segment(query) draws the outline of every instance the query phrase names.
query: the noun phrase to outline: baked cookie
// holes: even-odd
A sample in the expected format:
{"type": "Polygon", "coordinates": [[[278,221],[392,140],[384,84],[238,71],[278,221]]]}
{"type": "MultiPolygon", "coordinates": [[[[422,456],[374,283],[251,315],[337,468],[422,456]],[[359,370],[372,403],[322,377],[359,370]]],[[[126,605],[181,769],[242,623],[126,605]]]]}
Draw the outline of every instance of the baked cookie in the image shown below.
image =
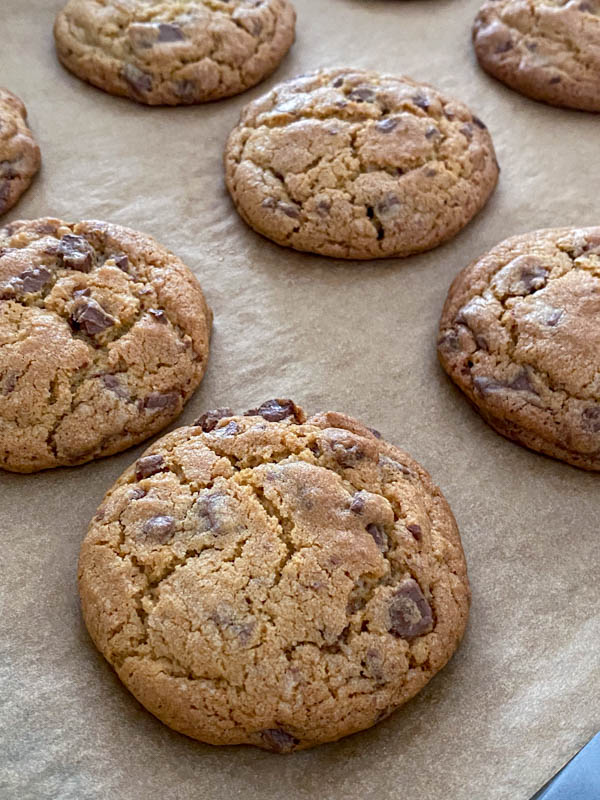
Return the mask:
{"type": "Polygon", "coordinates": [[[527,96],[553,105],[596,112],[600,111],[600,0],[487,0],[478,13],[473,28],[473,41],[478,60],[486,71],[512,88],[527,96]]]}
{"type": "Polygon", "coordinates": [[[600,470],[600,227],[593,228],[544,230],[507,239],[461,272],[452,285],[440,321],[439,355],[442,365],[490,425],[501,434],[529,448],[589,470],[600,470]]]}
{"type": "Polygon", "coordinates": [[[56,18],[54,31],[58,57],[65,66],[79,77],[112,94],[125,96],[150,105],[174,105],[200,103],[237,94],[256,84],[275,70],[295,40],[295,12],[290,0],[70,0],[56,18]]]}
{"type": "Polygon", "coordinates": [[[184,734],[211,744],[250,744],[283,754],[336,739],[374,725],[416,694],[446,663],[460,642],[467,620],[470,595],[463,551],[454,518],[441,492],[417,463],[357,421],[333,412],[309,418],[292,401],[277,399],[236,417],[229,408],[203,414],[193,427],[180,428],[157,442],[120,477],[100,506],[81,548],[79,580],[84,619],[94,642],[140,702],[167,725],[184,734]]]}
{"type": "Polygon", "coordinates": [[[0,467],[21,473],[62,465],[75,465],[123,450],[151,436],[176,418],[203,376],[208,354],[211,317],[198,282],[185,265],[150,237],[116,225],[92,221],[69,224],[56,219],[13,222],[0,230],[0,467]]]}
{"type": "Polygon", "coordinates": [[[41,163],[40,151],[31,131],[27,125],[27,111],[21,100],[10,91],[0,88],[0,216],[15,205],[22,194],[27,190],[41,163]]]}
{"type": "Polygon", "coordinates": [[[406,78],[348,69],[323,70],[288,81],[247,106],[229,138],[225,155],[227,185],[239,213],[252,228],[279,244],[337,258],[364,259],[408,255],[429,249],[454,236],[482,208],[497,182],[498,167],[491,138],[483,122],[472,115],[464,104],[446,97],[432,87],[406,78]]]}

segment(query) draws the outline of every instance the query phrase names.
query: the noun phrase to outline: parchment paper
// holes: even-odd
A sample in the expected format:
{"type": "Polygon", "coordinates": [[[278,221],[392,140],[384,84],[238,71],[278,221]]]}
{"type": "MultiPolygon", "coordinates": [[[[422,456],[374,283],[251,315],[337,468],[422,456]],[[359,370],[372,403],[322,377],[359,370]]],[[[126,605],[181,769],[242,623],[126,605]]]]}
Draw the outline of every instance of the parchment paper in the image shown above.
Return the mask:
{"type": "Polygon", "coordinates": [[[0,796],[12,800],[60,800],[314,799],[525,800],[600,728],[598,532],[600,478],[529,452],[497,436],[466,403],[437,366],[435,344],[437,320],[451,279],[459,269],[504,237],[544,226],[599,224],[599,117],[542,106],[508,90],[478,70],[470,45],[470,27],[480,0],[297,0],[297,44],[272,78],[239,98],[186,109],[152,109],[102,93],[65,72],[55,59],[51,27],[63,0],[0,0],[0,83],[23,97],[43,154],[43,170],[21,203],[1,221],[52,214],[68,220],[103,218],[149,232],[182,257],[198,275],[216,315],[212,351],[206,379],[179,419],[186,424],[206,409],[228,404],[241,411],[274,396],[290,396],[309,410],[342,410],[361,418],[422,461],[445,492],[461,528],[473,589],[472,615],[465,641],[453,661],[412,703],[372,730],[331,745],[284,758],[249,748],[211,748],[175,734],[142,709],[92,646],[80,618],[75,569],[80,542],[103,493],[144,447],[82,467],[22,476],[0,473],[0,665],[1,687],[0,796]],[[491,128],[502,169],[499,187],[488,206],[463,233],[445,247],[405,261],[342,263],[282,249],[256,235],[238,218],[224,188],[221,160],[223,143],[244,104],[280,80],[318,66],[355,65],[406,74],[428,81],[466,101],[491,128]]]}

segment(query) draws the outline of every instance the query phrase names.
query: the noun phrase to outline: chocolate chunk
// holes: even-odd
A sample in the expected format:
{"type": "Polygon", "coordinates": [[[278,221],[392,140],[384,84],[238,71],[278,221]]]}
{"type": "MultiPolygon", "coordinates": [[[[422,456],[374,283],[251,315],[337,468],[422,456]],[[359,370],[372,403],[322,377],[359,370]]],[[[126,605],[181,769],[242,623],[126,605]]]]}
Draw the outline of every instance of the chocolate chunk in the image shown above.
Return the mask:
{"type": "Polygon", "coordinates": [[[200,494],[194,508],[199,521],[199,528],[201,533],[209,532],[216,535],[224,535],[240,529],[232,512],[233,499],[225,493],[214,490],[208,493],[200,494]]]}
{"type": "Polygon", "coordinates": [[[321,217],[324,217],[328,215],[331,209],[331,201],[322,199],[318,202],[316,207],[318,212],[321,217]]]}
{"type": "Polygon", "coordinates": [[[139,487],[135,487],[129,492],[128,499],[132,501],[136,500],[141,499],[147,495],[147,492],[139,487]]]}
{"type": "Polygon", "coordinates": [[[195,97],[197,89],[197,85],[196,81],[189,79],[181,79],[174,82],[176,94],[182,98],[191,100],[195,97]]]}
{"type": "Polygon", "coordinates": [[[411,524],[407,526],[407,530],[412,534],[416,541],[421,541],[422,537],[422,530],[419,524],[411,524]]]}
{"type": "Polygon", "coordinates": [[[299,209],[295,206],[291,204],[283,202],[279,202],[278,205],[279,209],[287,216],[294,219],[299,218],[300,214],[299,209]]]}
{"type": "Polygon", "coordinates": [[[292,752],[299,741],[290,734],[280,729],[266,729],[261,732],[261,737],[266,747],[271,751],[282,754],[292,752]]]}
{"type": "Polygon", "coordinates": [[[451,329],[441,337],[438,341],[438,347],[442,349],[454,351],[458,351],[460,348],[460,340],[457,331],[453,329],[451,329]]]}
{"type": "Polygon", "coordinates": [[[466,124],[460,128],[460,132],[470,141],[472,140],[473,136],[473,129],[472,124],[468,123],[466,124]]]}
{"type": "Polygon", "coordinates": [[[480,128],[486,131],[487,127],[481,119],[476,116],[472,116],[472,121],[480,128]]]}
{"type": "Polygon", "coordinates": [[[165,516],[159,515],[148,519],[143,526],[142,531],[145,535],[146,540],[154,543],[163,544],[171,539],[175,529],[175,519],[170,516],[165,516]]]}
{"type": "Polygon", "coordinates": [[[558,323],[564,314],[564,309],[551,309],[546,317],[545,316],[544,322],[547,326],[552,327],[556,327],[558,323]]]}
{"type": "Polygon", "coordinates": [[[72,234],[65,234],[59,242],[58,251],[58,255],[62,263],[62,267],[88,273],[93,269],[94,253],[93,249],[89,243],[84,237],[72,234]]]}
{"type": "Polygon", "coordinates": [[[523,371],[509,383],[500,381],[483,376],[478,376],[473,379],[474,388],[480,393],[485,395],[491,393],[509,390],[530,392],[534,394],[537,394],[526,371],[523,371]]]}
{"type": "Polygon", "coordinates": [[[169,408],[177,406],[181,395],[175,392],[162,393],[160,392],[152,392],[145,397],[141,403],[141,407],[146,410],[156,410],[169,408]]]}
{"type": "Polygon", "coordinates": [[[12,393],[16,387],[18,377],[19,377],[17,373],[12,371],[5,374],[4,378],[0,379],[1,395],[6,396],[12,393]]]}
{"type": "Polygon", "coordinates": [[[548,277],[548,270],[543,267],[534,257],[524,265],[521,271],[521,280],[527,293],[532,293],[545,287],[548,277]]]}
{"type": "Polygon", "coordinates": [[[364,452],[358,443],[350,440],[346,441],[339,439],[335,441],[328,442],[333,456],[340,466],[348,468],[355,467],[357,463],[364,458],[364,452]]]}
{"type": "Polygon", "coordinates": [[[349,95],[349,99],[354,101],[358,103],[365,102],[372,102],[376,99],[376,94],[375,90],[369,87],[358,87],[351,91],[349,95]]]}
{"type": "Polygon", "coordinates": [[[395,217],[400,213],[401,205],[400,201],[397,195],[391,192],[387,192],[383,197],[376,205],[376,210],[379,217],[385,219],[395,217]]]}
{"type": "Polygon", "coordinates": [[[431,168],[425,168],[424,173],[425,171],[425,176],[431,178],[436,176],[437,175],[437,171],[435,169],[431,168]]]}
{"type": "Polygon", "coordinates": [[[73,292],[73,297],[88,297],[92,294],[89,288],[84,288],[86,289],[80,289],[73,292]]]}
{"type": "Polygon", "coordinates": [[[398,120],[393,118],[389,118],[378,121],[375,126],[377,130],[383,133],[389,133],[395,129],[398,124],[398,120]]]}
{"type": "Polygon", "coordinates": [[[107,389],[108,389],[120,398],[128,400],[130,398],[130,394],[128,388],[122,384],[120,380],[115,375],[109,374],[105,374],[101,376],[102,381],[107,389]]]}
{"type": "Polygon", "coordinates": [[[359,514],[364,510],[365,504],[365,493],[359,490],[354,496],[351,503],[350,507],[350,511],[354,513],[359,514]]]}
{"type": "Polygon", "coordinates": [[[290,417],[294,417],[296,421],[302,422],[300,411],[293,401],[286,399],[277,398],[264,402],[260,407],[245,412],[244,416],[261,416],[268,421],[273,422],[278,422],[290,417]]]}
{"type": "Polygon", "coordinates": [[[389,609],[390,624],[389,631],[397,637],[408,639],[430,632],[433,628],[433,616],[431,608],[424,596],[420,586],[414,579],[410,578],[403,581],[392,597],[389,609]]]}
{"type": "Polygon", "coordinates": [[[127,273],[129,272],[129,260],[127,254],[123,254],[114,257],[115,264],[118,268],[127,273]]]}
{"type": "Polygon", "coordinates": [[[427,97],[420,93],[412,97],[412,100],[415,105],[425,111],[429,109],[430,105],[430,101],[427,97]]]}
{"type": "Polygon", "coordinates": [[[221,427],[216,427],[213,431],[213,435],[218,436],[223,438],[227,438],[235,435],[241,431],[240,426],[233,420],[226,425],[221,427]]]}
{"type": "Polygon", "coordinates": [[[203,414],[193,422],[193,426],[198,426],[202,428],[203,432],[210,432],[215,428],[219,420],[225,417],[229,417],[234,415],[233,409],[226,407],[208,411],[203,414]]]}
{"type": "Polygon", "coordinates": [[[277,206],[277,202],[275,198],[273,197],[266,197],[262,202],[260,207],[272,209],[276,207],[277,206]]]}
{"type": "Polygon", "coordinates": [[[366,526],[367,532],[372,536],[376,544],[381,551],[385,551],[388,547],[388,543],[387,536],[382,526],[374,523],[372,523],[366,526]]]}
{"type": "Polygon", "coordinates": [[[181,41],[185,38],[182,30],[179,25],[171,23],[160,23],[158,26],[158,42],[163,43],[181,41]]]}
{"type": "Polygon", "coordinates": [[[39,267],[26,270],[18,276],[21,286],[22,291],[26,293],[34,293],[41,290],[51,278],[51,272],[45,267],[41,266],[39,267]]]}
{"type": "Polygon", "coordinates": [[[434,137],[435,136],[440,135],[440,132],[438,128],[434,126],[432,126],[427,129],[425,133],[425,137],[429,139],[434,137]]]}
{"type": "Polygon", "coordinates": [[[338,88],[342,86],[344,82],[344,78],[340,76],[333,81],[332,85],[333,87],[338,88]]]}
{"type": "Polygon", "coordinates": [[[588,431],[592,433],[600,433],[600,406],[592,406],[585,409],[582,414],[583,427],[588,431]]]}
{"type": "Polygon", "coordinates": [[[105,312],[103,308],[94,299],[89,299],[78,303],[72,313],[70,318],[72,326],[76,329],[80,329],[90,336],[94,336],[108,329],[116,323],[116,319],[105,312]]]}
{"type": "Polygon", "coordinates": [[[157,454],[141,457],[136,463],[136,479],[139,480],[153,475],[166,469],[166,465],[162,455],[157,454]]]}
{"type": "Polygon", "coordinates": [[[155,309],[151,308],[148,312],[156,321],[162,324],[167,324],[168,320],[166,315],[163,310],[155,309]]]}
{"type": "Polygon", "coordinates": [[[499,54],[507,52],[513,49],[514,46],[511,40],[508,40],[503,43],[496,46],[495,51],[496,54],[499,54]]]}
{"type": "Polygon", "coordinates": [[[553,85],[560,83],[561,83],[562,79],[560,76],[553,76],[549,81],[550,84],[553,85]]]}
{"type": "Polygon", "coordinates": [[[129,85],[133,90],[139,94],[143,94],[150,91],[152,88],[152,76],[149,74],[142,71],[136,66],[132,64],[125,64],[121,71],[121,76],[129,85]]]}

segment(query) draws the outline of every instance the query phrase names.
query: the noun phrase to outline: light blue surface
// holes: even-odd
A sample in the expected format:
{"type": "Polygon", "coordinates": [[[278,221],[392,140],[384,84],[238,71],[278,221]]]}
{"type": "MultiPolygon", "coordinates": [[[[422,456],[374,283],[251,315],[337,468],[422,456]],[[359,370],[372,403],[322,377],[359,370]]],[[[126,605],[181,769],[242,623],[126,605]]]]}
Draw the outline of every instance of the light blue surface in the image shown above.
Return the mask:
{"type": "Polygon", "coordinates": [[[552,781],[550,785],[535,796],[532,800],[600,800],[600,735],[598,733],[552,781]]]}

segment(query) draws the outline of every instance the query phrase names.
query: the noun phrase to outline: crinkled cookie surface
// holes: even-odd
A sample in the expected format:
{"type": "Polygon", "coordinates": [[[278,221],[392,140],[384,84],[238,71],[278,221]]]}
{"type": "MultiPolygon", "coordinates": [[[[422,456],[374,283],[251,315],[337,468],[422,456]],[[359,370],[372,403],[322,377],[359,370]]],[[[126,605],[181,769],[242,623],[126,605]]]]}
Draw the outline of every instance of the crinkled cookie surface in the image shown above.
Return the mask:
{"type": "Polygon", "coordinates": [[[432,248],[458,233],[483,206],[497,183],[498,167],[491,138],[485,124],[463,104],[445,96],[432,87],[406,78],[348,69],[323,70],[285,82],[247,106],[229,138],[225,155],[227,185],[239,213],[254,230],[282,245],[333,257],[363,259],[408,255],[432,248]]]}
{"type": "Polygon", "coordinates": [[[116,225],[93,221],[69,224],[56,219],[13,222],[0,231],[0,467],[26,473],[54,466],[78,464],[125,449],[155,433],[177,417],[204,374],[208,353],[211,316],[197,280],[183,263],[150,237],[116,225]]]}
{"type": "Polygon", "coordinates": [[[600,0],[488,0],[479,11],[473,27],[473,40],[478,59],[485,70],[514,89],[530,97],[554,105],[590,111],[600,111],[600,0]]]}
{"type": "Polygon", "coordinates": [[[150,105],[173,105],[199,103],[237,94],[259,82],[276,68],[294,41],[296,12],[289,0],[139,0],[70,0],[57,17],[54,31],[58,56],[63,64],[79,77],[112,94],[125,96],[150,105]]]}
{"type": "Polygon", "coordinates": [[[21,100],[8,90],[0,88],[0,216],[12,208],[31,183],[41,164],[40,150],[27,123],[26,109],[21,100]]]}
{"type": "Polygon", "coordinates": [[[456,524],[443,495],[420,465],[353,419],[337,413],[320,414],[306,421],[303,412],[289,400],[272,400],[240,417],[227,408],[203,415],[194,426],[179,429],[159,440],[123,474],[101,504],[81,549],[79,576],[83,613],[92,638],[128,688],[157,717],[180,732],[214,745],[247,743],[282,753],[333,740],[373,725],[416,694],[448,660],[460,642],[466,624],[470,596],[465,561],[456,524]]]}
{"type": "Polygon", "coordinates": [[[487,421],[502,434],[534,450],[589,470],[600,470],[600,227],[543,230],[507,239],[461,272],[451,287],[441,319],[438,351],[442,365],[487,421]]]}

